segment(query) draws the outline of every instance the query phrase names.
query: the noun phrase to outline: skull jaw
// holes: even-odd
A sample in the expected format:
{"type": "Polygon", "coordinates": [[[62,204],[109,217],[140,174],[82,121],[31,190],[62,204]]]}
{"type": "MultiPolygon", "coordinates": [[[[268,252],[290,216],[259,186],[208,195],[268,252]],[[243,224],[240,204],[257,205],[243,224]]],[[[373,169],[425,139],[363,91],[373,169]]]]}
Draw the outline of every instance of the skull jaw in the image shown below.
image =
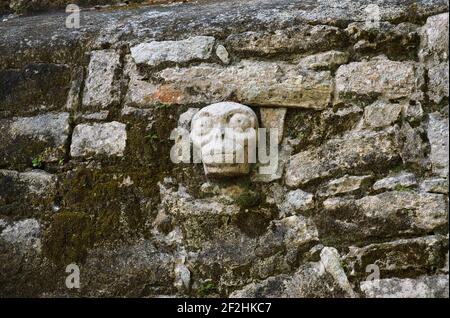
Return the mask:
{"type": "Polygon", "coordinates": [[[249,173],[250,169],[250,165],[247,163],[227,163],[217,164],[213,165],[204,163],[204,170],[206,175],[212,177],[231,177],[245,175],[249,173]]]}

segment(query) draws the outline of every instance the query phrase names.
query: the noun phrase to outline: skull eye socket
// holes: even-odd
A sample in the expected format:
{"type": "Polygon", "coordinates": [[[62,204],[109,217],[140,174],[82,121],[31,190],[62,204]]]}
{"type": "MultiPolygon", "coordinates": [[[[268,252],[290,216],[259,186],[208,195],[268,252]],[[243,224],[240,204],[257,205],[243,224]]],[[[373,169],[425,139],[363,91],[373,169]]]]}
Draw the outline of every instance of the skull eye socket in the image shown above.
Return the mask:
{"type": "Polygon", "coordinates": [[[229,120],[229,127],[236,130],[241,131],[243,132],[252,127],[252,123],[250,119],[247,115],[239,113],[236,113],[231,116],[229,120]]]}
{"type": "Polygon", "coordinates": [[[210,117],[202,117],[195,121],[194,126],[195,133],[200,136],[207,134],[211,129],[213,127],[213,123],[210,117]]]}

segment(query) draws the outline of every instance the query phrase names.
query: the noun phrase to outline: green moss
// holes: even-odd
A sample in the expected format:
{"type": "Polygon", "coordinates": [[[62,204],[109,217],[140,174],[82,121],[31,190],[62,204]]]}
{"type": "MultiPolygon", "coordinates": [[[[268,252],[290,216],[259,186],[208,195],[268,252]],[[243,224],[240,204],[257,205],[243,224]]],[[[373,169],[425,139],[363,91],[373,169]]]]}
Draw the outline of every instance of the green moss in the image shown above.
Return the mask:
{"type": "Polygon", "coordinates": [[[204,283],[203,283],[198,290],[198,294],[203,297],[206,296],[217,293],[218,292],[217,287],[214,283],[214,282],[209,281],[204,283]]]}
{"type": "Polygon", "coordinates": [[[89,216],[85,213],[69,212],[65,212],[54,215],[51,226],[44,235],[43,253],[56,264],[66,265],[75,262],[82,262],[86,256],[88,248],[90,248],[94,241],[92,222],[89,216]]]}
{"type": "Polygon", "coordinates": [[[262,199],[262,196],[260,192],[256,192],[251,190],[247,190],[242,193],[234,198],[235,201],[240,207],[245,208],[250,208],[259,205],[262,199]]]}
{"type": "Polygon", "coordinates": [[[408,192],[412,191],[412,189],[406,186],[400,185],[396,185],[394,188],[395,191],[408,192]]]}

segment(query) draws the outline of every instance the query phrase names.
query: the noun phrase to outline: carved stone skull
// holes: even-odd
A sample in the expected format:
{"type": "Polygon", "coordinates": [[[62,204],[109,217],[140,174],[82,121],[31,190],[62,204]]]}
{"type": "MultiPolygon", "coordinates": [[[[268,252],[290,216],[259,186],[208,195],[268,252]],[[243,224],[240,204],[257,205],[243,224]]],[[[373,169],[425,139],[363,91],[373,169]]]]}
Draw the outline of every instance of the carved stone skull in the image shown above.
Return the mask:
{"type": "Polygon", "coordinates": [[[256,148],[258,121],[256,114],[248,107],[244,105],[232,102],[223,102],[210,105],[202,109],[193,117],[191,126],[191,139],[193,143],[194,150],[198,152],[203,162],[206,175],[219,176],[233,176],[247,174],[249,173],[250,165],[249,158],[256,158],[256,148]]]}

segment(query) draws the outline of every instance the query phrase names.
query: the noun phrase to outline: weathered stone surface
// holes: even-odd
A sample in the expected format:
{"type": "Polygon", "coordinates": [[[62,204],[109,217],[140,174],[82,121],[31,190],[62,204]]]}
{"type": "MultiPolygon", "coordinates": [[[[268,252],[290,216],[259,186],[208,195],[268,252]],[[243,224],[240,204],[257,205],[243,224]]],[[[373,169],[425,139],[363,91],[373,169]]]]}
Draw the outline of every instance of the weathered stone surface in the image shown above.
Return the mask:
{"type": "Polygon", "coordinates": [[[435,236],[427,236],[422,238],[404,239],[385,243],[373,244],[362,247],[350,247],[349,253],[345,257],[344,264],[345,262],[349,276],[355,276],[359,280],[368,275],[366,271],[367,266],[372,265],[378,266],[379,272],[381,278],[396,277],[406,277],[414,275],[420,275],[430,273],[433,269],[443,267],[445,263],[445,252],[448,248],[448,240],[442,236],[439,235],[435,236]]]}
{"type": "Polygon", "coordinates": [[[334,50],[330,51],[307,56],[303,58],[299,61],[299,65],[316,70],[327,69],[333,69],[340,65],[348,63],[349,55],[347,52],[343,52],[334,50]]]}
{"type": "Polygon", "coordinates": [[[302,70],[297,66],[285,63],[279,63],[243,60],[239,64],[227,67],[210,64],[203,64],[186,68],[169,68],[164,70],[159,74],[165,83],[158,87],[156,92],[150,93],[147,99],[155,103],[176,104],[211,103],[231,99],[238,102],[269,107],[275,106],[288,107],[297,107],[317,109],[325,109],[330,102],[333,83],[330,73],[326,71],[320,72],[302,70]]]}
{"type": "Polygon", "coordinates": [[[118,81],[118,72],[121,65],[119,54],[113,50],[101,50],[97,51],[92,51],[84,90],[82,102],[84,107],[105,108],[118,103],[120,99],[120,87],[118,81]]]}
{"type": "Polygon", "coordinates": [[[25,164],[30,164],[32,160],[38,158],[44,162],[58,161],[65,153],[64,147],[67,141],[69,130],[69,113],[49,113],[32,117],[25,117],[0,120],[0,126],[3,133],[0,137],[0,165],[25,164]]]}
{"type": "Polygon", "coordinates": [[[386,219],[391,217],[395,218],[395,214],[401,210],[414,212],[413,214],[408,213],[406,217],[410,219],[412,225],[420,229],[429,230],[433,230],[441,226],[446,224],[447,213],[446,209],[445,196],[438,194],[428,194],[403,191],[404,192],[394,191],[392,192],[386,192],[378,195],[365,197],[355,202],[356,206],[360,208],[366,217],[373,218],[382,218],[386,219]]]}
{"type": "Polygon", "coordinates": [[[363,119],[364,121],[364,126],[370,128],[376,128],[388,126],[394,123],[399,119],[403,109],[404,109],[404,105],[400,104],[393,104],[382,101],[376,101],[376,102],[366,107],[365,106],[363,119]]]}
{"type": "Polygon", "coordinates": [[[41,227],[38,221],[34,219],[25,219],[27,220],[18,221],[11,225],[6,227],[0,234],[0,239],[10,243],[19,245],[21,248],[25,249],[29,248],[40,249],[41,242],[40,241],[40,231],[41,227]]]}
{"type": "Polygon", "coordinates": [[[361,289],[367,298],[449,298],[449,279],[448,275],[439,275],[437,276],[427,276],[415,279],[411,279],[407,278],[403,279],[393,278],[361,282],[361,289]]]}
{"type": "Polygon", "coordinates": [[[401,156],[404,163],[411,163],[416,164],[423,167],[429,167],[429,161],[427,157],[429,148],[428,143],[424,141],[422,137],[426,133],[422,127],[417,127],[413,128],[408,122],[403,122],[402,126],[400,130],[399,136],[403,143],[401,151],[401,156]]]}
{"type": "Polygon", "coordinates": [[[159,184],[162,198],[161,204],[167,214],[175,218],[176,222],[182,228],[187,244],[194,247],[198,248],[202,245],[215,238],[220,232],[226,232],[230,218],[235,217],[239,214],[239,206],[230,204],[225,204],[209,199],[196,199],[187,193],[185,188],[181,186],[176,190],[165,184],[159,184]]]}
{"type": "Polygon", "coordinates": [[[434,173],[440,176],[444,177],[448,177],[449,167],[449,127],[448,118],[444,118],[438,113],[429,114],[427,134],[431,147],[430,159],[432,164],[432,169],[434,173]]]}
{"type": "Polygon", "coordinates": [[[112,122],[108,123],[88,124],[81,124],[76,126],[73,133],[71,148],[70,152],[72,157],[85,157],[101,155],[112,156],[123,156],[125,151],[127,138],[126,125],[118,122],[112,122]]]}
{"type": "Polygon", "coordinates": [[[156,247],[154,243],[149,240],[140,240],[135,243],[129,244],[120,244],[116,246],[92,249],[87,256],[83,273],[84,281],[84,287],[87,295],[98,295],[104,297],[113,297],[117,295],[118,291],[126,297],[143,297],[158,294],[174,294],[173,281],[175,277],[174,269],[175,265],[173,254],[163,247],[156,247]],[[141,285],[129,282],[144,281],[150,285],[143,289],[141,285]]]}
{"type": "Polygon", "coordinates": [[[417,185],[417,181],[415,176],[413,173],[403,172],[402,172],[395,175],[384,178],[375,182],[373,186],[374,191],[375,190],[390,190],[398,188],[405,188],[417,185]]]}
{"type": "Polygon", "coordinates": [[[322,196],[334,196],[332,195],[351,193],[359,190],[363,188],[368,181],[373,177],[369,175],[359,176],[353,176],[345,175],[345,176],[331,181],[326,185],[323,188],[319,193],[322,196]]]}
{"type": "Polygon", "coordinates": [[[446,100],[448,103],[449,91],[449,64],[448,62],[442,63],[432,67],[428,70],[429,86],[429,95],[430,99],[436,103],[440,103],[442,100],[446,100]]]}
{"type": "Polygon", "coordinates": [[[197,60],[205,60],[210,58],[215,41],[214,37],[206,36],[198,36],[183,40],[175,41],[155,41],[148,43],[142,43],[130,49],[132,57],[137,64],[145,64],[151,66],[157,66],[166,62],[182,63],[197,60]]]}
{"type": "Polygon", "coordinates": [[[330,239],[334,242],[356,243],[367,242],[376,237],[397,237],[414,234],[423,234],[444,229],[447,223],[448,212],[445,195],[407,191],[391,191],[376,195],[364,197],[357,200],[351,197],[339,197],[327,199],[323,203],[324,210],[321,215],[315,218],[320,237],[326,242],[330,239]]]}
{"type": "Polygon", "coordinates": [[[292,275],[283,275],[271,277],[261,282],[249,284],[242,289],[234,292],[229,296],[232,298],[249,298],[260,297],[281,298],[342,297],[354,297],[356,296],[350,285],[340,264],[340,260],[339,255],[334,248],[324,247],[320,255],[321,261],[313,263],[311,262],[303,265],[292,275]]]}
{"type": "Polygon", "coordinates": [[[218,45],[216,49],[216,54],[219,59],[225,64],[229,64],[230,62],[230,57],[228,52],[226,48],[222,45],[218,45]]]}
{"type": "Polygon", "coordinates": [[[351,169],[356,169],[367,166],[385,165],[398,159],[398,152],[393,131],[390,130],[376,133],[364,131],[354,133],[350,133],[338,139],[333,139],[326,142],[320,147],[309,149],[292,156],[287,167],[285,179],[287,185],[293,187],[300,185],[319,178],[327,177],[337,172],[342,171],[344,172],[351,169]]]}
{"type": "Polygon", "coordinates": [[[0,214],[6,215],[10,215],[14,217],[24,214],[29,214],[35,211],[40,214],[54,208],[54,201],[57,191],[56,187],[57,181],[56,176],[41,170],[33,170],[21,173],[16,171],[8,170],[0,170],[0,214]],[[22,200],[16,200],[19,196],[22,200]]]}
{"type": "Polygon", "coordinates": [[[278,205],[280,212],[284,215],[289,215],[304,211],[311,210],[314,206],[314,195],[298,189],[297,190],[291,191],[286,194],[284,200],[278,205]]]}
{"type": "Polygon", "coordinates": [[[255,32],[251,31],[243,33],[230,35],[225,42],[232,52],[237,53],[244,54],[248,53],[260,55],[271,55],[279,53],[296,53],[308,51],[321,51],[335,47],[339,47],[345,38],[343,31],[336,27],[324,25],[316,25],[314,26],[304,25],[299,26],[282,30],[277,30],[274,32],[255,32]]]}
{"type": "Polygon", "coordinates": [[[448,194],[448,181],[447,179],[439,178],[435,178],[433,179],[428,179],[423,181],[420,185],[420,189],[426,192],[437,193],[448,194]]]}
{"type": "Polygon", "coordinates": [[[421,34],[421,49],[419,53],[420,60],[425,63],[429,68],[440,63],[448,60],[449,56],[449,13],[447,12],[434,16],[428,17],[426,24],[423,26],[421,34]]]}
{"type": "Polygon", "coordinates": [[[281,142],[283,138],[285,117],[287,110],[286,108],[268,108],[264,107],[260,108],[261,122],[261,127],[269,129],[278,129],[278,143],[282,143],[281,142]]]}
{"type": "Polygon", "coordinates": [[[20,116],[29,115],[39,110],[44,111],[60,110],[64,107],[70,86],[70,71],[68,65],[54,64],[30,64],[21,69],[0,70],[0,115],[5,116],[20,116]]]}
{"type": "MultiPolygon", "coordinates": [[[[418,45],[420,40],[418,26],[414,24],[406,22],[398,23],[391,23],[383,20],[375,22],[376,28],[372,23],[362,22],[354,22],[349,24],[345,31],[349,38],[353,53],[353,57],[358,59],[384,54],[390,59],[395,60],[413,60],[416,58],[418,45]]],[[[363,20],[368,19],[366,16],[363,20]]]]}
{"type": "Polygon", "coordinates": [[[413,63],[392,61],[382,57],[378,57],[366,62],[353,62],[339,67],[336,73],[336,97],[338,102],[349,100],[352,101],[370,99],[380,96],[390,99],[411,98],[416,89],[416,84],[415,68],[413,63]]]}

